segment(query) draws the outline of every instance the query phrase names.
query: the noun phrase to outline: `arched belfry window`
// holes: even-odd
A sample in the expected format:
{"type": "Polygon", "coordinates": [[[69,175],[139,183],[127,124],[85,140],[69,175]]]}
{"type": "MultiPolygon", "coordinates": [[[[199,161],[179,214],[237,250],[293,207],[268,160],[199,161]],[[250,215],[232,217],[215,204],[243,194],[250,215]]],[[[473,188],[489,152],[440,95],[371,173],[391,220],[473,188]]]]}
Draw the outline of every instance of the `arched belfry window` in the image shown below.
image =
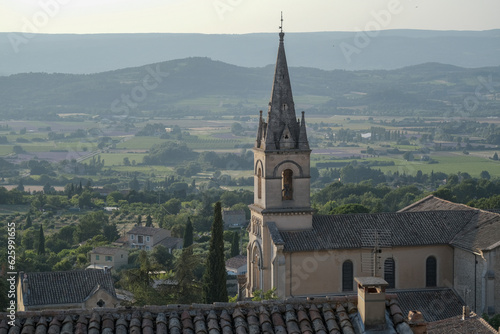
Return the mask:
{"type": "Polygon", "coordinates": [[[258,199],[261,199],[262,197],[262,172],[260,167],[258,168],[257,177],[257,191],[258,199]]]}
{"type": "Polygon", "coordinates": [[[342,291],[352,291],[353,289],[353,280],[354,276],[353,269],[353,265],[352,261],[348,260],[342,263],[342,291]]]}
{"type": "Polygon", "coordinates": [[[293,171],[289,169],[287,169],[283,171],[282,176],[282,200],[293,200],[293,171]]]}
{"type": "Polygon", "coordinates": [[[426,287],[436,287],[437,285],[437,262],[435,256],[431,256],[427,258],[426,263],[426,287]]]}
{"type": "Polygon", "coordinates": [[[384,280],[389,284],[387,288],[395,288],[395,262],[393,258],[387,258],[384,263],[384,280]]]}

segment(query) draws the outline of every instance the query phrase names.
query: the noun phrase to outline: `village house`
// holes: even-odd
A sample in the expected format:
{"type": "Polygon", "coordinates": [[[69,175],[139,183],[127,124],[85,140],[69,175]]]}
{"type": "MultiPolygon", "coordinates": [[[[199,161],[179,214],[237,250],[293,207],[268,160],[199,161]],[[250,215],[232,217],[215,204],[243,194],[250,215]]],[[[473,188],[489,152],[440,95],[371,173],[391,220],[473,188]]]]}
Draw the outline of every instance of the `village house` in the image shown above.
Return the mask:
{"type": "Polygon", "coordinates": [[[31,311],[53,309],[90,309],[102,307],[119,307],[119,301],[116,295],[110,270],[90,269],[86,270],[80,270],[56,272],[40,272],[26,273],[20,272],[17,284],[17,307],[18,311],[31,311]]]}
{"type": "Polygon", "coordinates": [[[90,260],[90,264],[88,268],[103,269],[109,268],[110,269],[119,269],[120,267],[128,264],[128,250],[126,249],[114,247],[107,247],[103,246],[101,247],[97,247],[89,252],[90,260]]]}

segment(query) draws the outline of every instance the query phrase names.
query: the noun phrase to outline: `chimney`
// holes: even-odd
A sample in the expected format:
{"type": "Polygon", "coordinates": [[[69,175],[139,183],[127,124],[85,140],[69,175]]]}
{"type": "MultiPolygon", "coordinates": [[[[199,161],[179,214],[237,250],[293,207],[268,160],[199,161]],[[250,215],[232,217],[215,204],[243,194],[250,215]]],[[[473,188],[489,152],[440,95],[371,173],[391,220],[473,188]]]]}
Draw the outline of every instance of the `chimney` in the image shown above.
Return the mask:
{"type": "Polygon", "coordinates": [[[410,311],[408,315],[408,319],[409,325],[414,334],[427,334],[427,324],[421,312],[417,311],[410,311]]]}
{"type": "Polygon", "coordinates": [[[29,294],[29,285],[28,276],[26,273],[20,272],[20,277],[22,277],[22,282],[21,286],[22,288],[22,292],[23,296],[25,296],[29,294]]]}
{"type": "Polygon", "coordinates": [[[355,281],[357,282],[358,292],[358,308],[365,330],[382,330],[386,328],[386,323],[385,314],[386,310],[385,295],[385,290],[388,285],[386,281],[378,277],[354,277],[355,281]]]}
{"type": "Polygon", "coordinates": [[[463,306],[463,309],[462,320],[465,320],[470,317],[470,312],[471,314],[469,306],[463,306]]]}
{"type": "Polygon", "coordinates": [[[241,275],[237,275],[238,292],[237,299],[238,301],[242,301],[244,297],[244,292],[246,284],[247,279],[245,274],[241,275]]]}

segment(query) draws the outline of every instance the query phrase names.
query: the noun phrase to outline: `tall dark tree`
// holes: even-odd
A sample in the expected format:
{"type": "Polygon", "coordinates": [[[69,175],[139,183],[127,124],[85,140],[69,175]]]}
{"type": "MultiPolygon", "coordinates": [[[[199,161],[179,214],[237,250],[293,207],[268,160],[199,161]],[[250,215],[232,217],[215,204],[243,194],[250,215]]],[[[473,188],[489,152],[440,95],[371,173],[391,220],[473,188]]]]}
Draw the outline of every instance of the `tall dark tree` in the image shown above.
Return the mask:
{"type": "Polygon", "coordinates": [[[31,227],[32,225],[32,220],[30,214],[28,214],[26,218],[25,226],[24,228],[26,229],[31,227]]]}
{"type": "Polygon", "coordinates": [[[193,226],[189,217],[188,216],[188,221],[184,232],[183,243],[183,248],[186,248],[192,245],[193,243],[193,226]]]}
{"type": "Polygon", "coordinates": [[[233,236],[231,245],[231,249],[230,256],[233,257],[234,257],[240,254],[239,243],[239,233],[237,232],[233,232],[233,236]]]}
{"type": "Polygon", "coordinates": [[[43,254],[45,254],[45,239],[44,235],[43,228],[42,224],[40,224],[39,236],[38,251],[37,253],[40,255],[43,254]]]}
{"type": "Polygon", "coordinates": [[[138,215],[137,220],[137,226],[142,226],[142,216],[140,215],[138,215]]]}
{"type": "Polygon", "coordinates": [[[211,236],[209,248],[209,253],[206,261],[205,272],[203,278],[203,294],[204,302],[208,304],[216,302],[228,302],[228,297],[226,287],[226,273],[224,257],[223,225],[221,207],[221,202],[216,202],[214,209],[214,218],[211,230],[211,236]]]}
{"type": "Polygon", "coordinates": [[[145,226],[148,227],[152,227],[153,223],[152,218],[150,214],[148,214],[146,218],[146,221],[145,226]]]}

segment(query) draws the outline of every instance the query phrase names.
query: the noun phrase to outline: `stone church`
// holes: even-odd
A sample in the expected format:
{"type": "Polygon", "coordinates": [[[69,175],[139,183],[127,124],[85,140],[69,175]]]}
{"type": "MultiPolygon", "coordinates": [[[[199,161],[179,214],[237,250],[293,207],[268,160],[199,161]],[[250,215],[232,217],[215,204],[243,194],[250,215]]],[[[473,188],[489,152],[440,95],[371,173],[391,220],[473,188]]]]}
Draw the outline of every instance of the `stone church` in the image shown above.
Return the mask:
{"type": "Polygon", "coordinates": [[[500,273],[500,214],[476,209],[429,196],[396,213],[333,215],[327,216],[315,215],[310,204],[310,150],[306,129],[304,112],[297,119],[284,47],[284,33],[281,31],[271,96],[266,120],[261,113],[254,150],[254,203],[249,206],[251,213],[247,254],[247,273],[246,296],[251,297],[255,290],[267,291],[274,288],[279,298],[349,294],[355,291],[354,277],[377,276],[385,279],[393,291],[450,289],[477,313],[500,313],[500,273]]]}

